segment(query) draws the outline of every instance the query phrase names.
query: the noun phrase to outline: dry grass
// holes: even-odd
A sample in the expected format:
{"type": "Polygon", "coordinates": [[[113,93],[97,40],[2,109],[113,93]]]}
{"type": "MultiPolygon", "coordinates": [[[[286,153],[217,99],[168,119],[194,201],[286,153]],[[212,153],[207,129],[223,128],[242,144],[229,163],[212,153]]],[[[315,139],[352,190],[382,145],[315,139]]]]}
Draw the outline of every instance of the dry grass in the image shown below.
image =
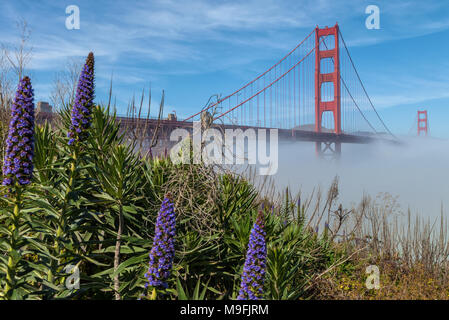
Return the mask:
{"type": "Polygon", "coordinates": [[[326,299],[449,299],[449,265],[448,261],[449,253],[449,244],[447,236],[448,224],[441,212],[441,218],[434,221],[417,217],[413,218],[410,209],[405,216],[397,205],[396,199],[387,194],[381,194],[376,198],[364,197],[359,205],[350,209],[335,240],[350,254],[359,251],[351,259],[351,263],[354,267],[350,270],[341,269],[319,280],[315,285],[320,293],[317,297],[326,299]],[[370,265],[376,265],[380,272],[380,289],[368,289],[365,283],[367,277],[366,268],[370,265]]]}
{"type": "Polygon", "coordinates": [[[427,267],[418,263],[411,268],[396,264],[397,261],[377,259],[379,260],[371,262],[364,260],[359,260],[354,262],[359,264],[353,272],[336,274],[320,280],[316,287],[319,292],[318,299],[348,299],[391,300],[445,300],[449,299],[449,279],[442,274],[430,274],[426,271],[427,267]],[[375,264],[379,267],[380,275],[380,284],[379,289],[368,289],[365,283],[368,276],[366,272],[366,267],[371,264],[375,264]]]}
{"type": "MultiPolygon", "coordinates": [[[[338,179],[336,177],[326,193],[317,187],[310,196],[300,201],[309,228],[320,233],[325,233],[345,252],[346,262],[313,281],[312,285],[317,293],[317,299],[449,299],[449,253],[448,224],[442,212],[440,218],[435,220],[414,216],[409,210],[404,214],[398,204],[396,198],[387,193],[381,193],[376,197],[364,196],[358,204],[344,209],[338,200],[339,190],[338,179]],[[365,282],[369,274],[364,273],[369,265],[376,265],[380,271],[380,289],[367,289],[365,282]]],[[[273,181],[269,178],[259,181],[255,178],[255,172],[248,171],[247,178],[257,185],[264,197],[275,199],[276,207],[281,207],[288,189],[282,193],[276,192],[273,181]]],[[[301,193],[295,197],[289,194],[290,199],[300,200],[301,193]]]]}

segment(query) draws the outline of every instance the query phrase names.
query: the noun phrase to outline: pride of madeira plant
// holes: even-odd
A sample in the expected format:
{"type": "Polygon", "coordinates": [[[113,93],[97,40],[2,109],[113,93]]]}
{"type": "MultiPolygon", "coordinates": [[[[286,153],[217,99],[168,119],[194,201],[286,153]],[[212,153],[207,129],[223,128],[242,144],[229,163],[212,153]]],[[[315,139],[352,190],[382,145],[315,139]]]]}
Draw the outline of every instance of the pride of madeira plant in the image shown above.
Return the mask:
{"type": "Polygon", "coordinates": [[[10,299],[14,299],[21,298],[20,287],[23,282],[23,276],[17,280],[17,273],[20,267],[23,253],[23,247],[25,243],[25,235],[29,230],[24,224],[24,220],[22,216],[23,198],[25,186],[31,183],[33,170],[34,138],[34,112],[33,91],[29,77],[25,76],[19,83],[14,102],[12,106],[8,136],[6,140],[6,152],[3,165],[3,180],[2,184],[7,187],[6,193],[3,198],[13,207],[12,213],[10,210],[6,210],[6,215],[5,224],[1,226],[3,232],[9,236],[7,240],[1,242],[2,247],[6,247],[7,255],[7,263],[5,267],[3,261],[4,257],[1,257],[1,269],[6,268],[6,283],[3,293],[3,298],[10,299]]]}
{"type": "MultiPolygon", "coordinates": [[[[66,186],[64,199],[62,205],[57,228],[54,247],[58,258],[58,269],[60,270],[63,263],[65,262],[63,258],[65,250],[61,240],[67,235],[67,212],[71,195],[74,188],[74,182],[77,177],[77,167],[80,153],[83,149],[82,143],[89,137],[88,130],[90,128],[92,120],[92,112],[94,96],[94,55],[90,51],[80,74],[75,99],[71,111],[71,123],[68,130],[67,137],[69,138],[68,143],[71,151],[70,160],[70,169],[66,186]]],[[[48,280],[51,284],[55,282],[53,274],[55,268],[54,264],[48,275],[48,280]]]]}
{"type": "Polygon", "coordinates": [[[168,287],[167,280],[170,274],[173,263],[175,252],[174,244],[175,240],[175,233],[176,219],[173,202],[170,194],[167,194],[164,199],[157,217],[153,245],[149,255],[150,260],[148,272],[145,275],[149,282],[145,284],[146,288],[150,287],[152,290],[151,299],[155,299],[157,294],[157,289],[165,289],[168,287]]]}
{"type": "Polygon", "coordinates": [[[266,247],[265,238],[266,234],[264,228],[264,216],[262,211],[259,211],[259,213],[251,231],[248,248],[241,281],[241,285],[238,300],[256,300],[263,299],[264,290],[263,292],[264,285],[266,264],[266,247]]]}
{"type": "Polygon", "coordinates": [[[75,99],[71,114],[71,125],[68,134],[69,140],[68,145],[76,145],[83,141],[87,138],[88,134],[87,130],[89,129],[92,121],[92,111],[94,95],[94,55],[90,51],[80,75],[75,99]]]}

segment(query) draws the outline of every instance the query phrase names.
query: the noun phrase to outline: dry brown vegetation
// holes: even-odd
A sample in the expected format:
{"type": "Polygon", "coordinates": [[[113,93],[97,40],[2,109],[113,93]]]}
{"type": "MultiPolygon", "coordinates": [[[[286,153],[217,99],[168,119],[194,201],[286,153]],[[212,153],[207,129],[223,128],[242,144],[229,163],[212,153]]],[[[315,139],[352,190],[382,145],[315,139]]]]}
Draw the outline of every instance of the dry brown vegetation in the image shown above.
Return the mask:
{"type": "MultiPolygon", "coordinates": [[[[301,206],[306,218],[309,228],[331,238],[338,249],[345,253],[339,265],[314,280],[311,285],[318,299],[449,299],[449,253],[448,224],[442,210],[440,219],[433,220],[411,215],[410,208],[405,214],[401,211],[396,198],[387,193],[381,193],[376,197],[364,196],[358,205],[345,209],[338,201],[339,189],[337,176],[325,194],[321,189],[315,189],[309,197],[301,200],[301,206]],[[365,283],[369,275],[365,269],[371,265],[378,266],[380,274],[379,289],[368,289],[365,283]]],[[[282,206],[282,202],[286,196],[294,199],[287,189],[284,194],[276,192],[273,181],[267,179],[258,182],[254,172],[248,171],[247,178],[258,186],[262,193],[269,198],[278,198],[278,206],[282,206]]],[[[295,199],[301,199],[299,194],[295,199]]]]}

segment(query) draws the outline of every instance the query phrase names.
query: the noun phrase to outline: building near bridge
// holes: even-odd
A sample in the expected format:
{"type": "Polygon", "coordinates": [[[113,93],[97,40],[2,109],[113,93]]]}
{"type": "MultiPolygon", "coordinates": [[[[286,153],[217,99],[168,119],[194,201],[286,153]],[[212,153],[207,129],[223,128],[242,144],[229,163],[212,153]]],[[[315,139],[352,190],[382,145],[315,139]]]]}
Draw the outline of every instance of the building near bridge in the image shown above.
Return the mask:
{"type": "Polygon", "coordinates": [[[36,112],[41,113],[52,113],[52,111],[53,107],[47,102],[43,101],[38,101],[36,105],[36,112]]]}

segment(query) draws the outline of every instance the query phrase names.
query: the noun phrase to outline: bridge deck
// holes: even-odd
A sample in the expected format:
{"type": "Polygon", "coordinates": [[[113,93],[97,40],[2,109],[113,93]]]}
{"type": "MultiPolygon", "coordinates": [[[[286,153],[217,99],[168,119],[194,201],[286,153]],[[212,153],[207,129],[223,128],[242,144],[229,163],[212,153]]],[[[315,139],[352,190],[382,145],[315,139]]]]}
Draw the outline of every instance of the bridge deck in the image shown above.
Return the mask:
{"type": "MultiPolygon", "coordinates": [[[[337,134],[330,132],[318,132],[296,129],[278,129],[279,138],[283,139],[303,141],[326,142],[357,143],[355,144],[366,144],[378,141],[383,141],[390,142],[392,141],[375,135],[358,135],[342,133],[343,134],[337,134]]],[[[193,129],[193,122],[189,121],[165,120],[160,120],[159,124],[161,128],[171,131],[177,128],[193,129]]],[[[122,117],[117,118],[122,124],[129,125],[135,125],[144,126],[146,125],[150,128],[155,128],[158,123],[158,119],[141,119],[139,120],[122,117]]],[[[244,126],[225,124],[213,124],[213,127],[224,129],[240,129],[244,130],[249,129],[275,129],[277,128],[244,126]]]]}
{"type": "MultiPolygon", "coordinates": [[[[280,139],[284,140],[320,142],[334,142],[360,144],[366,144],[381,141],[392,143],[398,143],[397,141],[393,141],[377,135],[364,135],[348,134],[344,133],[340,134],[336,134],[331,132],[316,132],[307,130],[293,129],[278,129],[278,134],[280,139]]],[[[148,134],[151,135],[158,125],[163,133],[161,138],[165,139],[169,138],[169,133],[176,128],[184,128],[189,130],[193,128],[193,122],[189,121],[169,120],[145,119],[140,119],[124,117],[117,117],[117,121],[119,121],[124,128],[146,128],[148,134]]],[[[257,133],[257,129],[275,129],[277,128],[244,126],[225,124],[213,124],[213,127],[223,129],[240,129],[244,130],[249,129],[254,129],[257,133]]],[[[49,114],[40,112],[36,117],[38,123],[46,120],[51,121],[55,121],[55,114],[49,114]]]]}

